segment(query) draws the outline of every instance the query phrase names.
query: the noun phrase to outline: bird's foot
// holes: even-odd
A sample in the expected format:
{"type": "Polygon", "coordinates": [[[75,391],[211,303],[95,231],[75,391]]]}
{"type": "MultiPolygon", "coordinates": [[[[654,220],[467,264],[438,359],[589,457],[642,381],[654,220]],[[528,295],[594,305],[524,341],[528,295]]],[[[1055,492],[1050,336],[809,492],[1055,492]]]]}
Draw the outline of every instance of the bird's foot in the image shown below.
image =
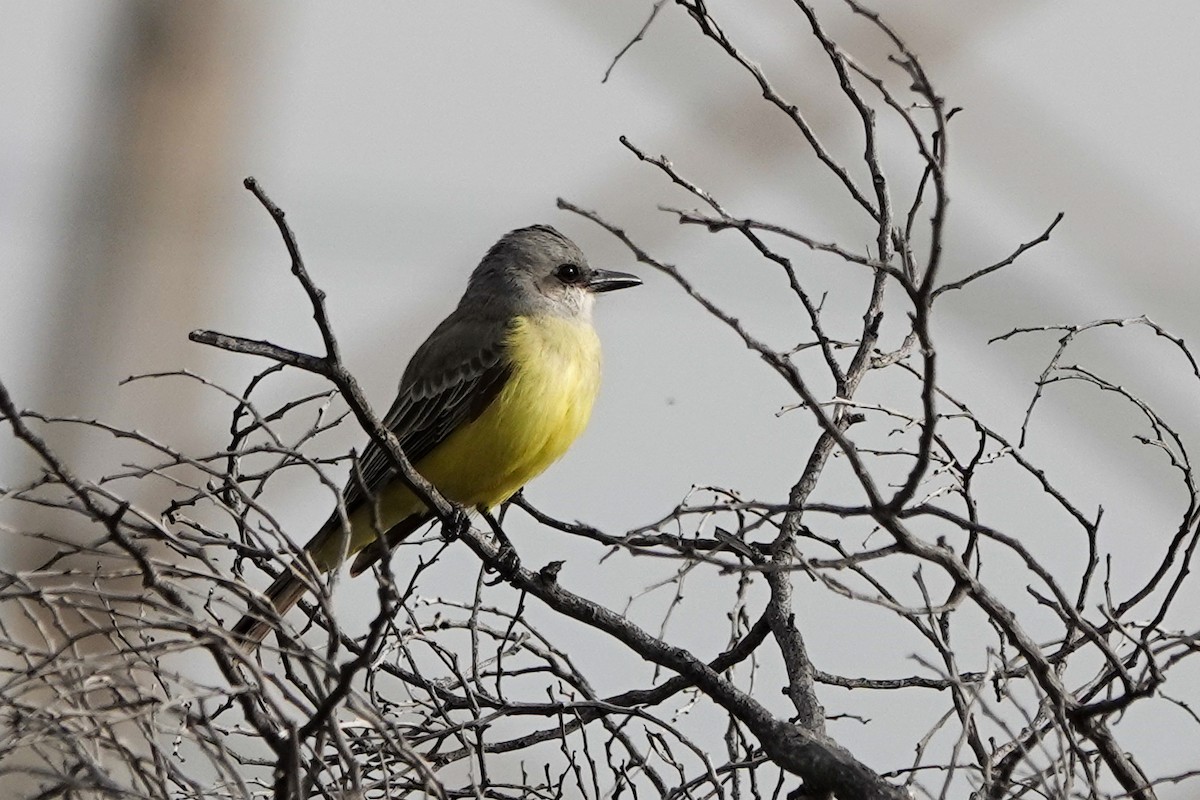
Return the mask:
{"type": "Polygon", "coordinates": [[[497,544],[496,554],[489,565],[490,569],[498,574],[497,582],[512,577],[520,568],[520,560],[515,550],[499,522],[487,508],[481,506],[477,510],[489,525],[497,544]]]}
{"type": "Polygon", "coordinates": [[[509,578],[522,568],[519,555],[509,541],[502,540],[494,561],[493,566],[498,575],[498,580],[509,578]]]}
{"type": "Polygon", "coordinates": [[[445,521],[441,528],[441,535],[444,541],[450,542],[459,539],[470,527],[470,520],[469,515],[465,510],[456,507],[449,518],[445,521]]]}

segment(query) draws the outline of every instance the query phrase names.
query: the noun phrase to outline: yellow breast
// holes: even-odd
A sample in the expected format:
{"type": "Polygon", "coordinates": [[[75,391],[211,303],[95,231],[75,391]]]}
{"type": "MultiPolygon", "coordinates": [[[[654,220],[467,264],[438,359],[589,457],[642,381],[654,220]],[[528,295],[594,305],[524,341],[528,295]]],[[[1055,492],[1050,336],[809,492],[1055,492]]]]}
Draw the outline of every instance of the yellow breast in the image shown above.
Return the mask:
{"type": "Polygon", "coordinates": [[[449,498],[463,505],[492,507],[500,504],[565,453],[587,424],[599,386],[601,359],[599,340],[592,326],[549,316],[517,317],[508,335],[506,353],[512,367],[511,377],[488,409],[475,420],[459,429],[416,467],[449,498]]]}
{"type": "MultiPolygon", "coordinates": [[[[455,431],[414,467],[449,499],[466,507],[496,507],[563,455],[586,426],[599,388],[601,355],[598,337],[590,324],[580,324],[553,317],[517,317],[508,335],[505,353],[511,365],[511,376],[499,394],[480,416],[455,431]]],[[[379,492],[378,523],[383,531],[425,508],[423,503],[397,479],[379,492]]],[[[354,554],[376,538],[376,520],[372,507],[366,503],[351,514],[351,537],[345,552],[354,554]]],[[[321,533],[308,545],[315,562],[325,570],[339,561],[343,547],[339,538],[321,533]]]]}

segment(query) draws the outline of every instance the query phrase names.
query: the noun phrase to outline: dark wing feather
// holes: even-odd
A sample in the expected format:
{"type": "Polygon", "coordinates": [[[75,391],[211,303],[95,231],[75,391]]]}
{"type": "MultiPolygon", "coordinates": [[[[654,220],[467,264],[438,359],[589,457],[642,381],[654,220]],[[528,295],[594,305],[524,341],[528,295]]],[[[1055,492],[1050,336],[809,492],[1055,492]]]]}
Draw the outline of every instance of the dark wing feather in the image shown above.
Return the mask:
{"type": "MultiPolygon", "coordinates": [[[[417,464],[460,426],[478,417],[498,395],[510,376],[511,368],[505,355],[506,324],[491,319],[470,319],[455,312],[436,329],[414,355],[403,376],[397,398],[383,421],[394,432],[410,462],[417,464]]],[[[361,458],[361,474],[369,493],[375,493],[388,483],[396,474],[386,453],[372,442],[361,458]]],[[[354,511],[366,499],[360,481],[352,475],[344,492],[347,513],[354,511]]]]}
{"type": "MultiPolygon", "coordinates": [[[[460,426],[478,417],[496,398],[512,374],[505,351],[508,326],[504,321],[475,314],[470,316],[456,311],[439,325],[412,358],[401,381],[399,395],[383,421],[396,435],[410,462],[417,464],[460,426]]],[[[413,515],[388,531],[381,546],[377,543],[364,549],[353,562],[353,574],[363,571],[392,548],[396,543],[428,521],[429,513],[413,515]]],[[[370,495],[378,491],[397,474],[382,449],[371,443],[364,453],[359,468],[370,495]]],[[[307,589],[305,581],[289,567],[271,586],[266,595],[279,615],[287,611],[307,589]]],[[[233,629],[248,650],[253,650],[272,628],[270,622],[250,612],[233,629]]],[[[361,481],[352,476],[344,491],[347,512],[353,511],[366,500],[361,481]]],[[[330,530],[340,524],[336,511],[308,545],[312,548],[330,530]]]]}

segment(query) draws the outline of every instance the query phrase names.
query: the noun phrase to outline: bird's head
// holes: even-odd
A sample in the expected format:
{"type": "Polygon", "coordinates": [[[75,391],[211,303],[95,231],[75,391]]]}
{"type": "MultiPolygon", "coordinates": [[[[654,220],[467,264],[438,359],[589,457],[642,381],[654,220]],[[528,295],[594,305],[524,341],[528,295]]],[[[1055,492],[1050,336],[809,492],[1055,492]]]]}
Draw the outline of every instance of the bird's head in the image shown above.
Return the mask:
{"type": "Polygon", "coordinates": [[[476,303],[512,305],[506,310],[514,314],[542,313],[571,318],[589,319],[595,294],[639,285],[643,281],[631,274],[593,268],[577,245],[552,227],[538,225],[512,231],[504,236],[492,247],[474,272],[464,299],[476,303]]]}

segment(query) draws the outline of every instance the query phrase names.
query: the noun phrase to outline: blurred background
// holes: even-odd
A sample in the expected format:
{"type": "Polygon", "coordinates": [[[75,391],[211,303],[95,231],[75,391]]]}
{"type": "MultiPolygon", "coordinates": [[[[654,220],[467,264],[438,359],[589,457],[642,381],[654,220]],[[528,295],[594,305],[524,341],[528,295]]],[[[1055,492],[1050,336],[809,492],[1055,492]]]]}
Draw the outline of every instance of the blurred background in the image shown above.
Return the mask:
{"type": "MultiPolygon", "coordinates": [[[[605,69],[650,13],[646,0],[377,3],[346,7],[308,3],[9,2],[0,3],[0,373],[19,406],[128,425],[197,453],[225,446],[230,403],[181,379],[119,385],[129,375],[186,368],[235,389],[267,364],[188,343],[187,332],[203,326],[317,353],[321,342],[272,222],[240,183],[252,174],[289,214],[313,277],[323,289],[348,362],[379,411],[387,408],[408,355],[455,303],[471,267],[504,231],[533,223],[551,223],[580,243],[595,265],[643,273],[646,286],[601,299],[597,316],[606,351],[606,383],[590,429],[566,459],[529,488],[529,497],[547,512],[621,531],[665,514],[697,484],[724,485],[765,500],[783,500],[813,437],[806,419],[776,412],[795,398],[725,330],[598,228],[554,207],[557,196],[598,211],[661,259],[677,264],[767,341],[784,349],[804,341],[808,326],[777,275],[734,237],[679,226],[655,207],[697,205],[619,144],[618,135],[671,161],[737,215],[764,218],[857,250],[869,247],[872,229],[750,80],[670,4],[602,84],[605,69]]],[[[1147,315],[1185,340],[1197,339],[1200,154],[1197,148],[1200,6],[1184,0],[1153,3],[910,0],[880,8],[917,54],[948,104],[963,108],[950,125],[951,205],[944,273],[951,280],[1002,258],[1066,212],[1052,239],[1010,268],[940,302],[936,333],[945,385],[1013,437],[1056,337],[1046,333],[988,346],[987,339],[1017,327],[1147,315]]],[[[1113,400],[1070,386],[1052,393],[1031,427],[1030,452],[1089,509],[1105,504],[1107,543],[1134,586],[1147,576],[1184,503],[1166,463],[1133,442],[1140,422],[1113,400]]],[[[730,35],[807,116],[831,151],[850,164],[861,156],[861,132],[819,48],[787,1],[711,3],[730,35]]],[[[1148,400],[1187,434],[1196,435],[1196,385],[1179,355],[1144,329],[1096,334],[1074,356],[1148,400]]],[[[819,667],[848,674],[913,672],[908,642],[866,665],[844,642],[845,620],[827,594],[813,589],[806,630],[819,667]]],[[[1152,775],[1194,767],[1200,738],[1180,710],[1128,720],[1124,741],[1152,775]]],[[[842,263],[783,246],[819,297],[834,334],[852,335],[861,322],[864,275],[842,263]]],[[[535,530],[517,547],[536,563],[566,557],[565,575],[586,594],[628,597],[651,579],[588,569],[599,553],[562,537],[535,530]]],[[[1005,502],[999,492],[990,518],[1023,534],[1039,554],[1078,553],[1079,539],[1061,534],[1035,501],[1005,502]]],[[[817,5],[830,34],[859,59],[904,86],[881,36],[833,2],[817,5]]],[[[283,524],[303,541],[328,512],[332,498],[310,485],[272,497],[283,524]]],[[[870,765],[890,770],[911,758],[883,725],[833,728],[870,765]]],[[[112,440],[56,432],[59,452],[89,478],[114,469],[112,440]]],[[[898,187],[911,186],[920,163],[894,122],[885,122],[885,158],[898,187]]],[[[10,440],[0,441],[0,486],[29,479],[32,462],[10,440]]],[[[11,539],[0,556],[12,568],[31,568],[46,555],[11,539]]],[[[866,388],[862,399],[910,407],[914,398],[889,384],[866,388]]],[[[288,374],[264,390],[282,399],[320,384],[288,374]]],[[[362,443],[348,424],[324,445],[332,454],[362,443]]],[[[1176,677],[1194,692],[1200,681],[1184,667],[1176,677]]],[[[823,698],[837,712],[843,695],[823,698]]]]}

